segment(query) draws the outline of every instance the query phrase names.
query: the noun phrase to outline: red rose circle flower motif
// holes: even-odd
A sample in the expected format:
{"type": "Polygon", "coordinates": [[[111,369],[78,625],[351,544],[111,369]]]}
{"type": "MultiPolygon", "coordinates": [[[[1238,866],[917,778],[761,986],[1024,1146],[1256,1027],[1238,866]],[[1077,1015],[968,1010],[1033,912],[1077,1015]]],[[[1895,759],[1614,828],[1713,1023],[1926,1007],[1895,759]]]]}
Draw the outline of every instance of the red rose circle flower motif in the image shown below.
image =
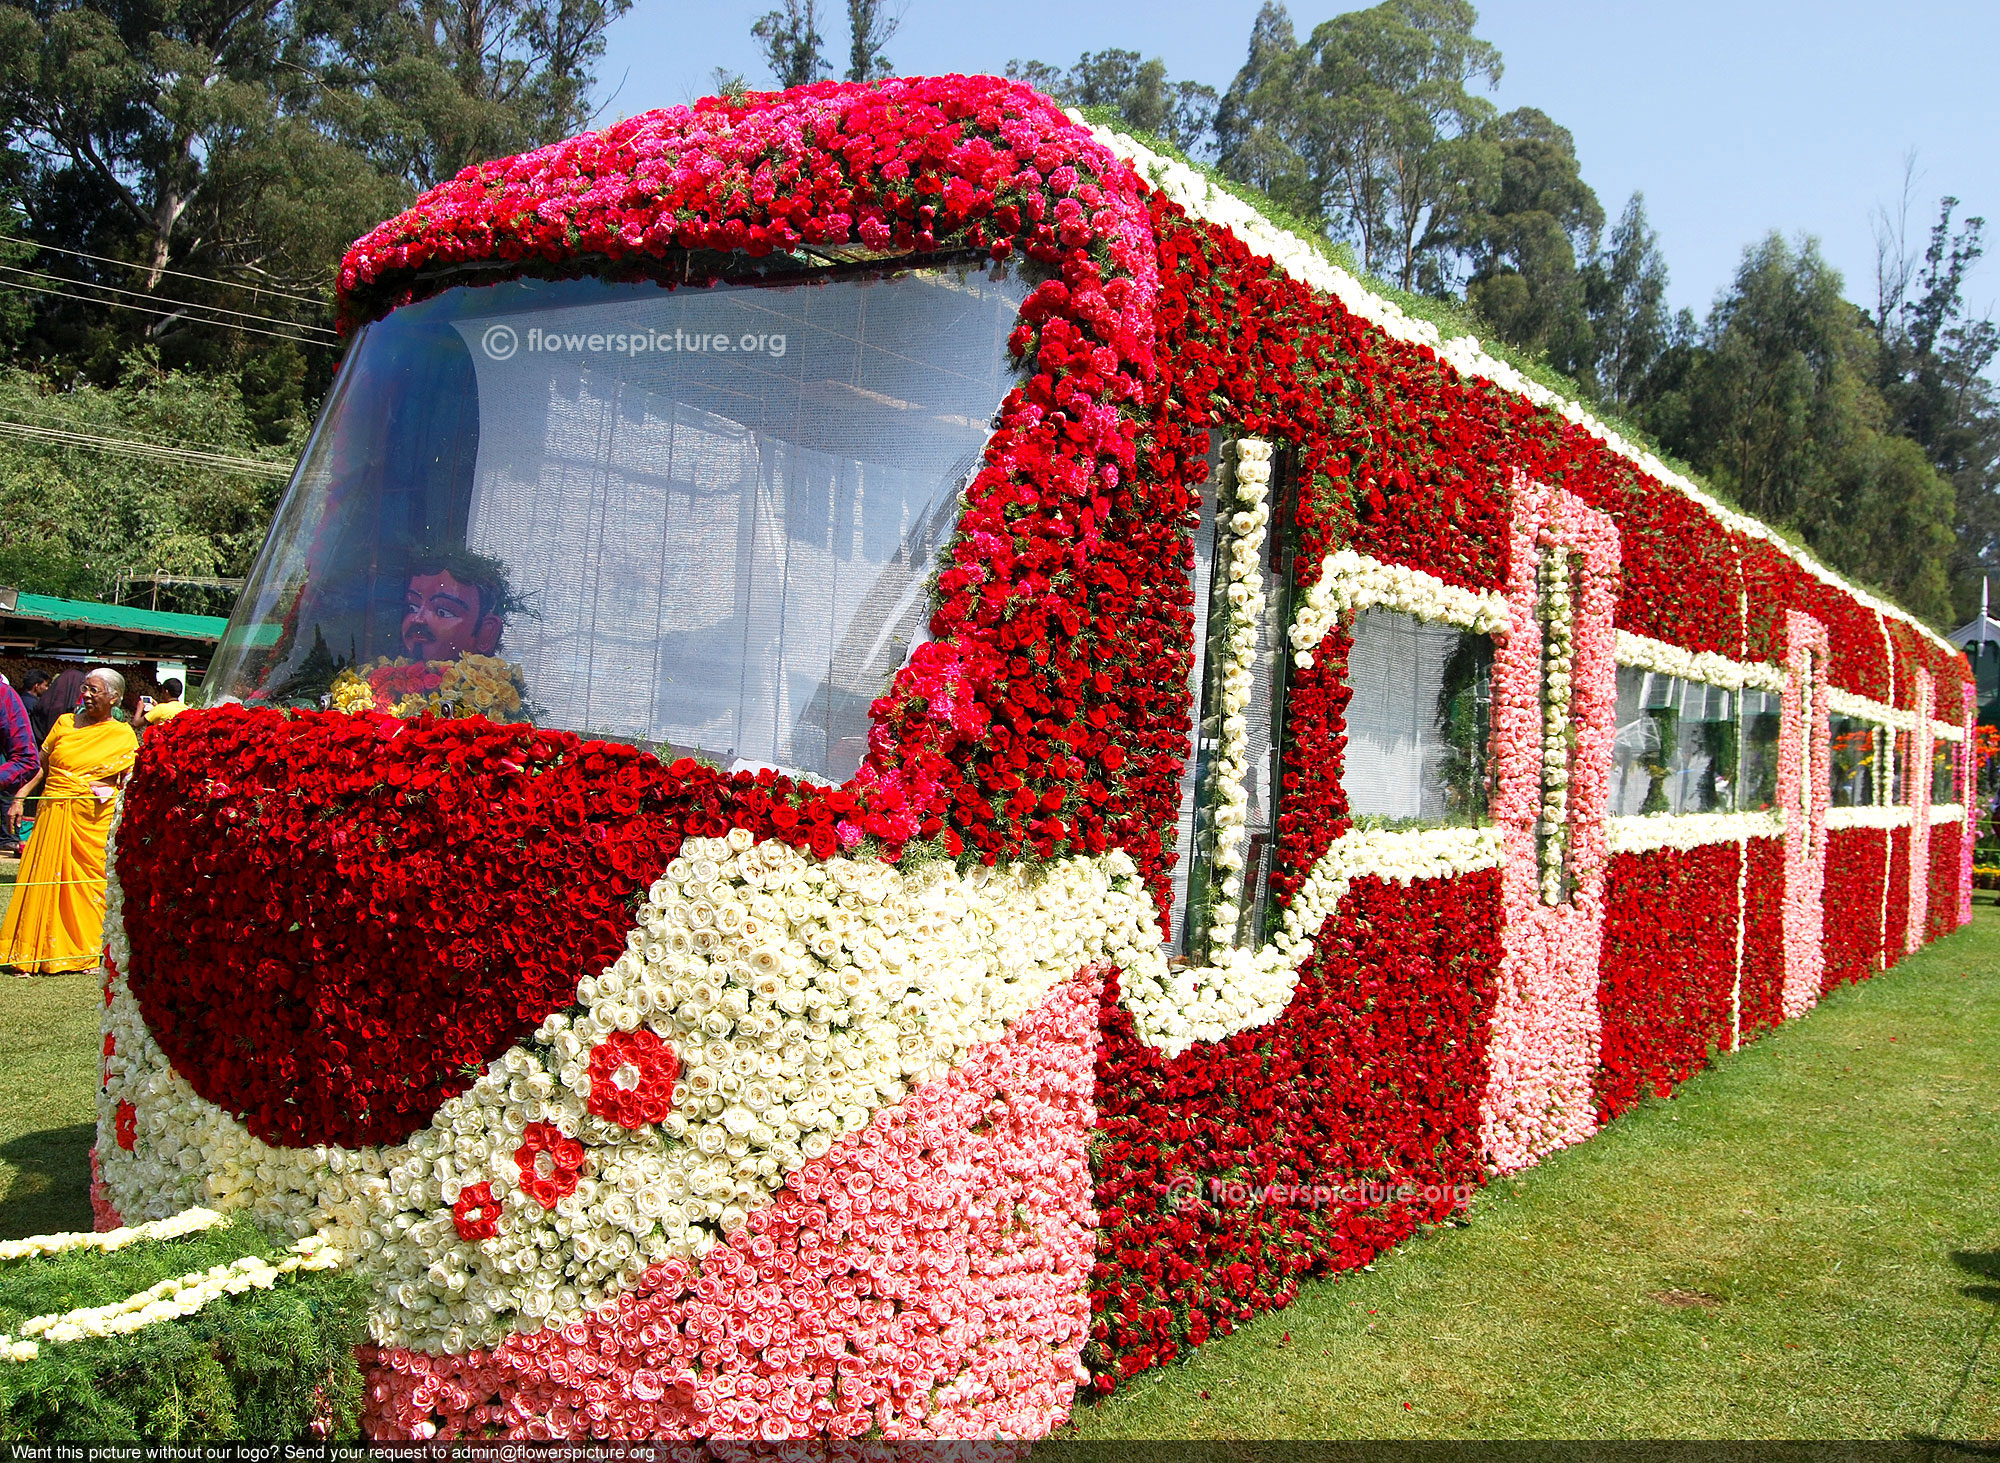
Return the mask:
{"type": "Polygon", "coordinates": [[[673,1047],[644,1027],[632,1032],[614,1032],[593,1049],[588,1067],[589,1089],[587,1104],[589,1112],[628,1128],[637,1128],[663,1120],[670,1113],[680,1065],[673,1047]]]}
{"type": "Polygon", "coordinates": [[[129,1151],[135,1147],[136,1137],[136,1110],[131,1102],[120,1099],[115,1111],[114,1128],[115,1138],[120,1148],[129,1151]]]}
{"type": "Polygon", "coordinates": [[[520,1188],[547,1209],[552,1209],[558,1201],[576,1190],[584,1155],[583,1145],[548,1122],[533,1122],[525,1127],[522,1144],[513,1155],[520,1173],[520,1188]]]}
{"type": "Polygon", "coordinates": [[[490,1182],[481,1182],[463,1188],[453,1207],[454,1224],[461,1239],[472,1244],[493,1237],[498,1231],[500,1207],[493,1195],[490,1182]]]}

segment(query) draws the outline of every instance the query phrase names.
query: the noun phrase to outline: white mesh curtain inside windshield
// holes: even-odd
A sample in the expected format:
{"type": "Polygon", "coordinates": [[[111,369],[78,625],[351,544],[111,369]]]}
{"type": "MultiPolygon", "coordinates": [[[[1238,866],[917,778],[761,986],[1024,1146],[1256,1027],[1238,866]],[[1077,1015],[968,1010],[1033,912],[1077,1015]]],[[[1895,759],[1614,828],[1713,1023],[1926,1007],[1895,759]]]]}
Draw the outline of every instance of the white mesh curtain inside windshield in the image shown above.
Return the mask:
{"type": "Polygon", "coordinates": [[[540,718],[593,735],[700,750],[730,765],[769,765],[839,781],[853,773],[865,752],[869,709],[926,628],[927,579],[1006,384],[1000,338],[1015,306],[1001,291],[938,297],[944,286],[914,281],[841,294],[822,289],[662,292],[656,302],[545,311],[566,338],[644,326],[667,335],[692,323],[733,340],[782,329],[786,352],[599,354],[497,362],[482,356],[483,318],[458,323],[479,371],[480,446],[467,544],[507,562],[529,611],[508,624],[502,651],[521,663],[540,718]],[[976,343],[936,339],[954,309],[974,311],[984,371],[953,372],[951,353],[976,343]]]}

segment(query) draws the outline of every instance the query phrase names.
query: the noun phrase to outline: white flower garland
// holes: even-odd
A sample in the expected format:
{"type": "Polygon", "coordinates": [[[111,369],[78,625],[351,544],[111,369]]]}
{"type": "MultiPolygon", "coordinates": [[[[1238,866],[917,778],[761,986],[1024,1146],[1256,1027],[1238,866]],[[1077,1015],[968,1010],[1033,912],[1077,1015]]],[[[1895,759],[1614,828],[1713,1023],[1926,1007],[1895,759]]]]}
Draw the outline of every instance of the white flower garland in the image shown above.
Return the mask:
{"type": "MultiPolygon", "coordinates": [[[[33,1317],[20,1325],[21,1337],[0,1336],[0,1359],[18,1362],[33,1361],[39,1354],[38,1337],[54,1344],[132,1334],[148,1326],[192,1315],[221,1297],[271,1287],[290,1273],[338,1268],[344,1261],[340,1251],[316,1235],[297,1242],[276,1265],[258,1256],[247,1256],[194,1273],[167,1279],[116,1303],[33,1317]]],[[[176,1232],[186,1233],[211,1226],[203,1222],[176,1232]]]]}
{"type": "Polygon", "coordinates": [[[1291,901],[1273,938],[1260,949],[1222,947],[1204,967],[1178,967],[1156,958],[1122,972],[1122,994],[1140,1037],[1173,1057],[1197,1042],[1218,1040],[1276,1019],[1289,1004],[1314,935],[1336,909],[1352,880],[1368,875],[1407,885],[1416,880],[1455,877],[1500,865],[1502,830],[1486,827],[1401,830],[1352,830],[1335,840],[1313,867],[1291,901]]]}
{"type": "Polygon", "coordinates": [[[1571,758],[1571,698],[1574,663],[1575,618],[1569,548],[1560,544],[1543,546],[1536,570],[1539,586],[1543,675],[1541,808],[1537,836],[1542,901],[1551,906],[1564,902],[1569,886],[1568,851],[1571,832],[1568,808],[1571,758]]]}
{"type": "Polygon", "coordinates": [[[1693,651],[1623,630],[1616,631],[1616,658],[1619,664],[1738,691],[1745,689],[1783,692],[1785,673],[1783,666],[1737,660],[1714,653],[1693,651]]]}
{"type": "Polygon", "coordinates": [[[1219,498],[1233,489],[1234,508],[1224,500],[1218,503],[1217,520],[1228,525],[1227,635],[1221,677],[1221,742],[1211,773],[1209,795],[1214,814],[1210,863],[1217,872],[1209,908],[1211,949],[1226,948],[1234,938],[1240,914],[1248,804],[1248,723],[1245,713],[1255,683],[1258,629],[1267,604],[1261,558],[1268,531],[1272,444],[1259,439],[1245,438],[1236,441],[1234,470],[1219,490],[1219,498]]]}
{"type": "Polygon", "coordinates": [[[1914,731],[1916,723],[1916,713],[1912,710],[1900,709],[1845,690],[1829,686],[1826,693],[1827,705],[1832,713],[1857,718],[1902,731],[1914,731]]]}
{"type": "Polygon", "coordinates": [[[1965,817],[1965,808],[1963,804],[1933,804],[1930,810],[1930,822],[1932,826],[1962,822],[1965,817]]]}
{"type": "Polygon", "coordinates": [[[1475,591],[1450,584],[1426,572],[1388,563],[1344,548],[1324,557],[1319,577],[1307,591],[1287,635],[1297,667],[1311,667],[1314,649],[1338,620],[1353,611],[1377,607],[1395,610],[1428,621],[1446,623],[1481,633],[1504,634],[1508,624],[1508,608],[1503,594],[1475,591]]]}
{"type": "Polygon", "coordinates": [[[1857,828],[1866,828],[1882,830],[1911,826],[1913,810],[1907,805],[1870,805],[1854,807],[1833,806],[1827,809],[1826,826],[1829,831],[1857,828]]]}
{"type": "Polygon", "coordinates": [[[1212,185],[1193,168],[1157,154],[1123,134],[1092,126],[1076,111],[1068,114],[1107,150],[1128,163],[1164,195],[1194,217],[1233,234],[1254,253],[1267,256],[1294,280],[1334,296],[1344,307],[1393,338],[1429,347],[1466,377],[1485,380],[1566,418],[1654,479],[1692,501],[1724,527],[1768,544],[1821,582],[1874,611],[1898,619],[1946,651],[1957,653],[1947,640],[1906,612],[1851,584],[1762,523],[1732,509],[1637,445],[1629,442],[1582,407],[1485,353],[1476,338],[1468,335],[1446,339],[1434,324],[1408,316],[1395,303],[1381,299],[1306,241],[1276,226],[1244,201],[1212,185]]]}
{"type": "Polygon", "coordinates": [[[1757,838],[1783,837],[1786,820],[1779,810],[1734,812],[1710,812],[1687,814],[1665,813],[1609,817],[1606,821],[1608,852],[1640,854],[1665,849],[1685,852],[1698,847],[1721,843],[1738,843],[1757,838]]]}
{"type": "Polygon", "coordinates": [[[228,1217],[208,1208],[193,1207],[165,1219],[135,1226],[124,1226],[103,1233],[65,1232],[0,1242],[0,1264],[86,1249],[113,1252],[136,1243],[180,1238],[228,1223],[228,1217]]]}
{"type": "Polygon", "coordinates": [[[1958,724],[1933,719],[1931,723],[1932,735],[1937,739],[1952,742],[1963,742],[1965,735],[1964,727],[1958,724]]]}

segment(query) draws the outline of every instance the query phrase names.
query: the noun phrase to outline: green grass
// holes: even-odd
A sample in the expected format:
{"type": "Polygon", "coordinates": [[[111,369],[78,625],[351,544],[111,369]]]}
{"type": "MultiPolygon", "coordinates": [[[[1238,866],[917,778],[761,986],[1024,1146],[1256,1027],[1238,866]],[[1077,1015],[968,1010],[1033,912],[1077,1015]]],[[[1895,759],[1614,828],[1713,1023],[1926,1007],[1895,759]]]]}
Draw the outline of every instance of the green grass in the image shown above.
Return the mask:
{"type": "MultiPolygon", "coordinates": [[[[101,1048],[102,996],[95,971],[31,978],[0,972],[0,1121],[0,1239],[93,1227],[88,1195],[90,1147],[94,1139],[96,1085],[101,1048]]],[[[0,901],[12,892],[0,886],[0,901]]]]}
{"type": "Polygon", "coordinates": [[[1482,1192],[1465,1227],[1440,1227],[1346,1278],[1308,1285],[1293,1305],[1125,1386],[1098,1407],[1081,1406],[1069,1435],[1083,1438],[1490,1437],[1995,1437],[2000,1425],[2000,914],[1981,900],[1974,925],[1868,982],[1833,993],[1813,1014],[1721,1061],[1667,1101],[1650,1101],[1591,1141],[1482,1192]]]}

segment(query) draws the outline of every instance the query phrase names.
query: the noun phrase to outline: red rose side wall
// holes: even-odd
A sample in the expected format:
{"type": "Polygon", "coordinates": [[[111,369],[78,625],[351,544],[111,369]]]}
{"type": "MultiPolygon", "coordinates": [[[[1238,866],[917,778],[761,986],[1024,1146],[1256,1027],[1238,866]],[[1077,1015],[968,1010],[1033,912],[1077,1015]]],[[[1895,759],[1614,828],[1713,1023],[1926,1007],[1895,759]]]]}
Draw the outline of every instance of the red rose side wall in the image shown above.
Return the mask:
{"type": "MultiPolygon", "coordinates": [[[[370,1424],[385,1435],[1036,1435],[1059,1422],[1079,1385],[1104,1392],[1452,1213],[1488,1175],[1528,1164],[1969,917],[1964,813],[1929,803],[1932,739],[1963,761],[1965,665],[1945,647],[1457,342],[1441,343],[1187,171],[1079,127],[1018,83],[948,77],[705,101],[464,173],[356,245],[341,273],[342,320],[359,324],[492,263],[515,273],[623,273],[812,249],[1023,260],[1035,281],[1009,345],[1020,365],[939,566],[931,634],[875,705],[866,761],[844,787],[658,759],[556,730],[362,713],[224,709],[178,718],[148,740],[117,845],[99,1153],[106,1210],[239,1205],[276,1227],[334,1235],[378,1287],[370,1424]],[[1193,725],[1192,529],[1216,437],[1238,611],[1269,590],[1290,612],[1268,935],[1167,962],[1174,823],[1193,725]],[[1494,635],[1494,814],[1476,826],[1362,827],[1344,791],[1352,614],[1373,605],[1494,635]],[[1745,811],[1613,817],[1607,799],[1622,666],[1784,698],[1774,805],[1745,811]],[[1828,808],[1830,715],[1910,734],[1907,804],[1828,808]],[[775,1085],[703,1128],[715,1012],[752,1063],[768,1017],[775,1085]],[[1272,514],[1297,547],[1288,585],[1263,581],[1251,555],[1272,514]],[[1270,443],[1291,454],[1294,492],[1260,497],[1270,443]],[[847,1044],[786,1029],[816,1008],[847,1044]],[[696,959],[735,1006],[688,993],[696,959]]],[[[1225,812],[1242,791],[1226,770],[1197,794],[1225,812]]]]}

